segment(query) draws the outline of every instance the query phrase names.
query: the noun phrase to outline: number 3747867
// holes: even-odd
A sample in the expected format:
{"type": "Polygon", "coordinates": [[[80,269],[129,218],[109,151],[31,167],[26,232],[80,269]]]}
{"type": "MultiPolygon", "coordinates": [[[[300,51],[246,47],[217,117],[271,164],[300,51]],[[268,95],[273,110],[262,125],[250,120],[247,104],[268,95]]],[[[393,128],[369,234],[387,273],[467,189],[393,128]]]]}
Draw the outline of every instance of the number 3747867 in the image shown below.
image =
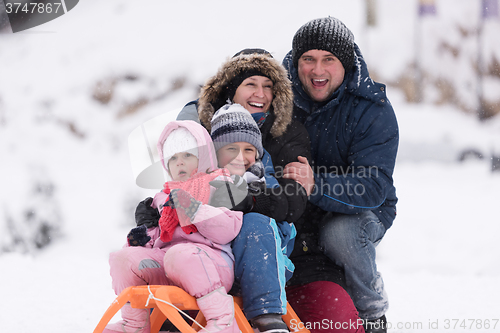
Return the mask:
{"type": "Polygon", "coordinates": [[[482,330],[496,329],[499,319],[445,319],[444,322],[444,329],[457,329],[482,330]]]}
{"type": "Polygon", "coordinates": [[[20,3],[16,3],[6,2],[5,5],[7,14],[15,13],[16,14],[25,12],[26,14],[30,13],[32,14],[37,13],[41,14],[46,13],[50,14],[51,13],[58,13],[59,10],[64,10],[60,7],[63,4],[54,2],[54,3],[49,2],[45,3],[40,2],[20,3]]]}

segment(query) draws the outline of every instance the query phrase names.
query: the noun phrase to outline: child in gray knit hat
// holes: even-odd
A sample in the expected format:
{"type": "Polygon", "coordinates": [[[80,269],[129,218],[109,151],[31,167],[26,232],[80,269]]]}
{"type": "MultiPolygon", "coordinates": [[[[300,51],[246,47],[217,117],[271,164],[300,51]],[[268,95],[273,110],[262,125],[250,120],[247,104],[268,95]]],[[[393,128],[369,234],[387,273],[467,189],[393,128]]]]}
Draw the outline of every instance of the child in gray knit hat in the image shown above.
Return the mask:
{"type": "Polygon", "coordinates": [[[215,113],[211,122],[211,135],[217,155],[219,166],[228,169],[232,175],[240,175],[249,184],[255,181],[263,182],[265,187],[264,170],[264,166],[260,160],[264,153],[260,129],[248,111],[242,106],[238,104],[226,104],[215,113]]]}
{"type": "MultiPolygon", "coordinates": [[[[285,313],[286,301],[284,282],[290,278],[294,267],[287,255],[292,246],[296,233],[294,224],[283,221],[288,211],[287,193],[282,189],[275,178],[265,172],[263,160],[268,171],[273,170],[269,155],[263,148],[260,129],[251,114],[241,104],[226,104],[213,115],[211,122],[211,136],[216,150],[219,167],[228,169],[232,175],[241,176],[246,182],[238,183],[238,178],[234,178],[234,184],[224,184],[220,181],[211,181],[211,185],[217,188],[210,203],[215,207],[222,206],[245,213],[244,220],[249,225],[256,226],[269,223],[273,232],[259,238],[259,243],[262,253],[270,253],[264,257],[245,251],[246,242],[235,242],[232,246],[234,253],[241,258],[240,264],[235,266],[235,275],[241,278],[243,266],[252,271],[253,279],[259,280],[259,288],[252,287],[246,279],[235,278],[235,293],[243,293],[245,313],[258,313],[250,318],[250,322],[256,331],[262,332],[285,333],[290,332],[280,316],[285,313]],[[272,311],[260,314],[264,301],[272,311]],[[238,203],[231,202],[230,197],[245,197],[238,203]],[[240,193],[249,193],[245,196],[237,195],[240,193]],[[258,265],[249,265],[249,261],[258,265]],[[250,266],[257,268],[254,272],[250,266]]],[[[247,232],[240,237],[246,238],[247,232]]]]}

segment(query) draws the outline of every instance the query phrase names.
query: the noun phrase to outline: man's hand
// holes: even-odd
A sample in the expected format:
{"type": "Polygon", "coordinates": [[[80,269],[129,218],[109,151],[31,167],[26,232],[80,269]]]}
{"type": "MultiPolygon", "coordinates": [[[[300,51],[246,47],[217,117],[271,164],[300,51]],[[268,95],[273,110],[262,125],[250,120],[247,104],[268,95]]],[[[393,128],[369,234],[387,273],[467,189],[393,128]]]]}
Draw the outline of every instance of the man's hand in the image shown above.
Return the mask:
{"type": "Polygon", "coordinates": [[[283,178],[291,179],[295,181],[304,187],[308,196],[311,194],[314,188],[314,178],[312,169],[308,162],[307,158],[300,156],[298,158],[299,162],[292,162],[286,165],[283,172],[283,178]]]}

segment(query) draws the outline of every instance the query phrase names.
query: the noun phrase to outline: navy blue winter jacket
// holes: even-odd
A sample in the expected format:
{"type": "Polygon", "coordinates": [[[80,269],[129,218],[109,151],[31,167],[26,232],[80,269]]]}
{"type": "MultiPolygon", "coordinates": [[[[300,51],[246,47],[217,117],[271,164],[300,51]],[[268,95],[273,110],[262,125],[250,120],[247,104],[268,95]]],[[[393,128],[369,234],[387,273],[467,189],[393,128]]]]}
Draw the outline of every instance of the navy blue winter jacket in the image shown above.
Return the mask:
{"type": "Polygon", "coordinates": [[[311,142],[312,166],[315,173],[315,188],[308,201],[325,211],[352,214],[372,209],[387,229],[391,226],[395,217],[397,199],[392,177],[395,164],[399,138],[397,121],[392,106],[386,96],[385,85],[373,81],[369,76],[366,64],[357,45],[355,47],[356,56],[354,68],[346,74],[343,84],[326,103],[318,104],[312,101],[302,88],[297,72],[289,52],[282,63],[288,71],[293,86],[294,98],[294,118],[304,124],[309,134],[311,142]]]}

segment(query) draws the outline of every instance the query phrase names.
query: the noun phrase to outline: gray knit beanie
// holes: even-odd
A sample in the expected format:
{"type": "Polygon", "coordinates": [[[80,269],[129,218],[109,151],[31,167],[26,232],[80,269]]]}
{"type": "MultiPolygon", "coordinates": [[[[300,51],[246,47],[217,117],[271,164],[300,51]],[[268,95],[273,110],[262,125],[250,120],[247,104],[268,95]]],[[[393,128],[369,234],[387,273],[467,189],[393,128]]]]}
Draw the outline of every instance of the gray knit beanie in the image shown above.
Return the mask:
{"type": "Polygon", "coordinates": [[[321,18],[310,21],[302,26],[296,33],[293,39],[292,46],[292,58],[294,66],[298,69],[298,61],[302,54],[310,50],[322,50],[330,52],[338,58],[342,64],[346,72],[350,70],[354,64],[354,36],[350,30],[338,19],[331,17],[321,18]]]}
{"type": "Polygon", "coordinates": [[[211,136],[216,151],[228,144],[238,142],[247,142],[256,147],[258,154],[257,159],[262,158],[263,154],[262,138],[260,130],[257,124],[249,112],[242,106],[238,104],[226,104],[217,111],[213,116],[211,122],[211,136]]]}

